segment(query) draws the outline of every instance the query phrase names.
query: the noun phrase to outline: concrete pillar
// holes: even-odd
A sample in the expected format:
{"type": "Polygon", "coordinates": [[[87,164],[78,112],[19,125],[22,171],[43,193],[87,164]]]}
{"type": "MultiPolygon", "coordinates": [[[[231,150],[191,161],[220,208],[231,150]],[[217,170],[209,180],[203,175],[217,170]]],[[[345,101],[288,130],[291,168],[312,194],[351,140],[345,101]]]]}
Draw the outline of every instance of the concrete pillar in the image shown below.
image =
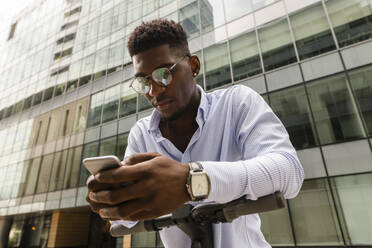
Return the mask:
{"type": "Polygon", "coordinates": [[[48,247],[62,247],[85,246],[88,244],[88,239],[90,219],[90,211],[78,212],[71,212],[55,211],[52,216],[51,225],[49,233],[48,243],[48,247]]]}
{"type": "Polygon", "coordinates": [[[0,217],[0,248],[6,248],[8,243],[8,240],[9,232],[11,228],[12,222],[12,218],[10,217],[0,217]]]}
{"type": "Polygon", "coordinates": [[[131,235],[126,235],[124,236],[123,237],[123,248],[131,248],[131,235]]]}

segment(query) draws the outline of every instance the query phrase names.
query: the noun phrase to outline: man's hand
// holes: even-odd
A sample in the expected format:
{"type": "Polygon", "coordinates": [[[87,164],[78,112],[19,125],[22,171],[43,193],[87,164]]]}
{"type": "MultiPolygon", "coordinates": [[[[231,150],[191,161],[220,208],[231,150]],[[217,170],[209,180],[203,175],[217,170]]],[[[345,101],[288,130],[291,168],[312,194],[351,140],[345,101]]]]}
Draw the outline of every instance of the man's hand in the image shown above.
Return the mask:
{"type": "Polygon", "coordinates": [[[114,219],[135,220],[152,219],[174,211],[190,200],[187,192],[185,186],[189,169],[188,165],[172,160],[157,153],[144,153],[131,156],[125,163],[125,165],[121,167],[97,173],[93,179],[94,183],[90,182],[91,185],[98,185],[102,187],[105,185],[121,185],[127,183],[132,183],[126,186],[117,187],[109,189],[96,190],[88,184],[89,192],[89,200],[93,209],[97,210],[102,218],[114,220],[114,219]]]}
{"type": "Polygon", "coordinates": [[[105,207],[109,207],[109,205],[95,202],[91,200],[90,201],[89,194],[92,192],[96,192],[102,190],[108,190],[114,187],[112,186],[114,185],[100,183],[95,179],[93,175],[91,175],[87,180],[86,185],[87,183],[88,191],[86,196],[86,200],[89,202],[91,210],[96,213],[99,214],[99,210],[105,207]]]}

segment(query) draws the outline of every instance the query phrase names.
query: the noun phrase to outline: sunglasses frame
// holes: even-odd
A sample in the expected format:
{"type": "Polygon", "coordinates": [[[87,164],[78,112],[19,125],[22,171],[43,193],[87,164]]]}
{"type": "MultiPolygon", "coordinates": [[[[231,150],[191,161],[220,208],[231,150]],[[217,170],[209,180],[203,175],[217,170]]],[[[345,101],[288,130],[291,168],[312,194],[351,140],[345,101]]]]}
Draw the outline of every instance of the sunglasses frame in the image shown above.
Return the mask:
{"type": "Polygon", "coordinates": [[[184,54],[180,59],[169,68],[163,67],[155,69],[151,74],[143,77],[134,77],[134,78],[129,86],[131,88],[135,91],[140,94],[148,94],[149,91],[150,93],[151,86],[150,79],[156,84],[161,87],[167,87],[170,83],[166,85],[162,84],[159,82],[153,79],[152,75],[154,71],[161,69],[167,69],[171,74],[172,76],[172,71],[175,67],[178,64],[186,57],[191,57],[191,55],[189,54],[184,54]],[[136,90],[134,86],[133,85],[136,79],[137,81],[138,79],[139,78],[143,78],[146,80],[146,84],[148,84],[149,88],[149,89],[146,93],[146,91],[143,92],[136,90]]]}

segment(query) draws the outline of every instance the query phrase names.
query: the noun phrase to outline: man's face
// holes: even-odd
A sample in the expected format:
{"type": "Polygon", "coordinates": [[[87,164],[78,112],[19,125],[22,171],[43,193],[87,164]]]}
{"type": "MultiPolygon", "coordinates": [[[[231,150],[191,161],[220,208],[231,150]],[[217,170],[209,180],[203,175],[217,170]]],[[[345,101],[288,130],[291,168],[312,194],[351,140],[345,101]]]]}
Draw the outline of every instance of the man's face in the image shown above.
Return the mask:
{"type": "MultiPolygon", "coordinates": [[[[190,101],[192,95],[195,91],[196,84],[194,82],[189,57],[186,57],[176,65],[172,71],[172,82],[166,87],[162,87],[150,80],[151,87],[150,92],[145,95],[148,100],[157,110],[162,118],[171,119],[175,119],[181,115],[190,101]]],[[[182,58],[183,54],[179,52],[175,52],[175,49],[169,49],[169,45],[165,44],[145,51],[137,54],[132,57],[134,68],[135,76],[145,76],[150,75],[155,69],[165,67],[169,68],[182,58]]]]}

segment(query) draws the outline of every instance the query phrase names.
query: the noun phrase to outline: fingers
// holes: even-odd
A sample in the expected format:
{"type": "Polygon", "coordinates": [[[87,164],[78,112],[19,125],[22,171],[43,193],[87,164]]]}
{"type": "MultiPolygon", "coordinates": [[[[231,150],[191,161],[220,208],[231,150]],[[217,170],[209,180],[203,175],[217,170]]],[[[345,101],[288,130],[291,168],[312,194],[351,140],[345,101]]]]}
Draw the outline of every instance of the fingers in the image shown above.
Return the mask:
{"type": "Polygon", "coordinates": [[[109,207],[109,205],[101,203],[99,203],[95,202],[90,199],[89,194],[91,192],[88,191],[87,195],[86,193],[86,200],[89,204],[90,207],[93,212],[98,213],[99,213],[99,210],[106,207],[109,207]]]}
{"type": "Polygon", "coordinates": [[[132,221],[145,220],[153,219],[159,216],[156,216],[149,211],[142,211],[140,212],[139,212],[135,214],[131,215],[127,217],[127,221],[128,220],[132,221]]]}
{"type": "Polygon", "coordinates": [[[122,188],[118,188],[110,190],[104,190],[96,192],[90,192],[89,194],[89,198],[92,202],[104,204],[114,205],[138,198],[141,198],[146,192],[146,190],[144,184],[139,183],[137,184],[133,184],[122,188]]]}
{"type": "Polygon", "coordinates": [[[114,187],[114,185],[105,183],[98,182],[92,174],[87,180],[87,184],[86,182],[89,191],[93,191],[93,192],[97,191],[110,189],[114,187]]]}
{"type": "Polygon", "coordinates": [[[125,165],[132,165],[140,163],[145,161],[150,160],[158,156],[162,156],[158,153],[154,152],[151,152],[147,153],[143,153],[131,155],[129,158],[124,161],[125,165]]]}
{"type": "Polygon", "coordinates": [[[123,204],[105,208],[102,208],[99,212],[99,213],[102,219],[103,218],[112,220],[114,219],[131,220],[130,216],[147,210],[143,208],[144,204],[139,200],[133,200],[123,203],[123,204]]]}
{"type": "Polygon", "coordinates": [[[105,171],[100,172],[95,175],[95,178],[98,182],[103,183],[110,184],[119,183],[119,184],[127,182],[133,182],[143,178],[146,173],[148,166],[146,166],[146,161],[132,166],[121,166],[121,167],[105,171]]]}

